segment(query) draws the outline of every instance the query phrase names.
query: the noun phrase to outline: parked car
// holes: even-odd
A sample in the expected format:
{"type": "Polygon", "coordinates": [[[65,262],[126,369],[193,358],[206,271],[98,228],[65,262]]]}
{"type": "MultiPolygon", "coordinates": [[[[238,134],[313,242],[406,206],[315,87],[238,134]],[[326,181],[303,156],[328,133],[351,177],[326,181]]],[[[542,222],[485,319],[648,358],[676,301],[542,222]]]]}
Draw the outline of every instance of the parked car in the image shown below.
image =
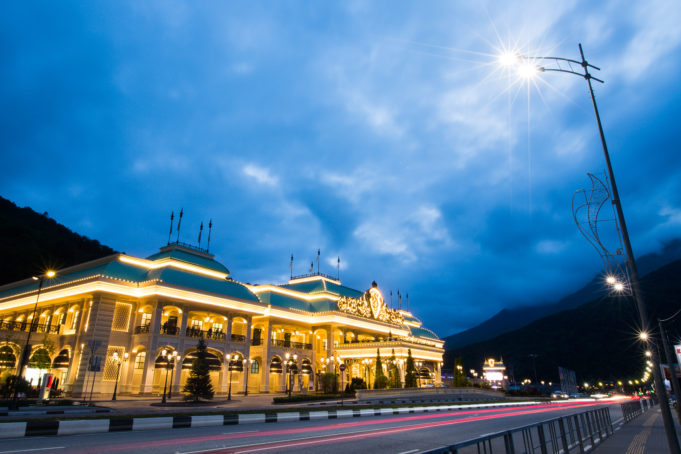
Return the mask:
{"type": "Polygon", "coordinates": [[[561,391],[555,391],[551,394],[551,398],[554,399],[566,399],[569,397],[568,394],[561,391]]]}

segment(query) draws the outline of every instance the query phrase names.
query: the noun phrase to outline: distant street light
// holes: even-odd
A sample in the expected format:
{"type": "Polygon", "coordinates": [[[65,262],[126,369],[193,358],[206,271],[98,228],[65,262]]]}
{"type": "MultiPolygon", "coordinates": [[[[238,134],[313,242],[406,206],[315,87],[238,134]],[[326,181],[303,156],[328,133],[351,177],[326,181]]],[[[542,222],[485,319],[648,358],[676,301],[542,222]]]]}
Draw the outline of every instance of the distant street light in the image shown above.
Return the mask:
{"type": "MultiPolygon", "coordinates": [[[[648,319],[647,308],[640,287],[635,257],[633,252],[614,174],[592,85],[592,79],[603,84],[604,81],[595,77],[590,73],[589,69],[601,70],[587,62],[584,56],[582,45],[579,44],[581,61],[558,57],[528,57],[515,53],[515,60],[508,55],[502,56],[500,62],[507,65],[516,65],[519,75],[526,77],[531,77],[541,72],[553,71],[567,73],[581,77],[586,80],[595,114],[608,174],[612,191],[612,203],[615,207],[622,235],[622,239],[626,253],[628,266],[631,278],[631,290],[636,302],[641,323],[642,335],[641,340],[648,342],[647,330],[651,328],[648,319]],[[556,67],[548,67],[536,63],[551,62],[556,67]],[[581,72],[576,71],[575,66],[581,67],[581,72]],[[535,70],[530,70],[527,66],[533,66],[535,70]]],[[[681,454],[681,449],[675,431],[665,387],[660,371],[659,360],[654,343],[649,341],[652,353],[652,359],[654,364],[653,373],[656,391],[659,398],[669,448],[672,454],[681,454]]],[[[615,282],[612,288],[621,293],[625,288],[621,282],[615,282]]]]}
{"type": "Polygon", "coordinates": [[[161,356],[165,359],[166,363],[166,372],[162,400],[162,404],[165,404],[167,401],[167,381],[169,368],[168,367],[168,363],[170,360],[170,356],[171,356],[167,350],[163,349],[161,353],[161,356]]]}
{"type": "Polygon", "coordinates": [[[17,388],[19,380],[24,375],[26,366],[28,365],[31,351],[31,347],[30,343],[31,335],[34,329],[37,331],[38,318],[36,316],[41,292],[45,279],[51,279],[56,276],[56,272],[52,270],[47,270],[45,273],[38,276],[33,276],[32,279],[39,281],[36,299],[31,317],[31,321],[28,327],[28,332],[24,348],[20,357],[20,360],[17,377],[14,384],[14,401],[18,397],[17,392],[17,388]]]}

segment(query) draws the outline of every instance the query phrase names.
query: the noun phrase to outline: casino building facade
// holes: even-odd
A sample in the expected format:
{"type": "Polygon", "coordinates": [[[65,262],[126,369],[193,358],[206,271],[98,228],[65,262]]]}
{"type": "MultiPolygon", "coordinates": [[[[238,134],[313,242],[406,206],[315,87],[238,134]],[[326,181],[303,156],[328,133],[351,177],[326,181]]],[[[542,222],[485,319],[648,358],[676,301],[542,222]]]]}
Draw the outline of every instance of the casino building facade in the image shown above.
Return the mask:
{"type": "Polygon", "coordinates": [[[24,376],[35,384],[45,371],[53,374],[66,395],[104,397],[113,393],[115,385],[119,395],[161,395],[165,384],[178,396],[189,374],[199,338],[203,338],[208,348],[212,382],[216,394],[283,392],[291,382],[295,391],[317,390],[322,372],[339,372],[341,363],[345,365],[345,383],[354,376],[373,384],[377,351],[385,367],[393,356],[404,383],[406,359],[410,350],[418,369],[420,386],[438,386],[444,343],[409,312],[388,308],[377,285],[373,283],[365,292],[346,287],[338,279],[319,273],[297,277],[282,285],[251,285],[231,280],[229,270],[205,250],[178,243],[165,246],[157,253],[145,259],[117,254],[58,271],[53,278],[29,279],[0,287],[0,375],[16,374],[30,329],[31,352],[24,376]]]}

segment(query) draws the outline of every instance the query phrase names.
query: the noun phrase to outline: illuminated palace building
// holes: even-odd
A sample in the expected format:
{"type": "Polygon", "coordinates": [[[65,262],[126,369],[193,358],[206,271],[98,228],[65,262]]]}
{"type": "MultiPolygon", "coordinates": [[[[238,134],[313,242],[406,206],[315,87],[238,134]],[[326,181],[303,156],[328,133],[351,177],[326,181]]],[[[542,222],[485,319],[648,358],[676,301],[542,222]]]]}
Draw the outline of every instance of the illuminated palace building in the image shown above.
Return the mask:
{"type": "Polygon", "coordinates": [[[319,273],[293,278],[284,285],[249,285],[231,279],[227,268],[205,250],[181,244],[170,244],[146,259],[117,254],[58,271],[55,277],[43,276],[0,287],[0,366],[4,375],[15,374],[21,367],[20,358],[30,330],[30,353],[24,375],[36,385],[41,375],[49,371],[58,381],[58,387],[73,397],[89,395],[104,397],[117,389],[119,394],[134,395],[162,394],[166,380],[171,393],[180,393],[190,371],[199,338],[203,338],[207,346],[212,381],[216,394],[270,392],[282,392],[290,382],[294,391],[318,389],[322,372],[338,372],[345,365],[345,383],[354,376],[373,384],[378,350],[385,370],[393,354],[403,382],[409,350],[418,368],[420,386],[439,385],[444,343],[409,312],[388,308],[375,282],[367,291],[359,291],[342,285],[339,280],[319,273]]]}

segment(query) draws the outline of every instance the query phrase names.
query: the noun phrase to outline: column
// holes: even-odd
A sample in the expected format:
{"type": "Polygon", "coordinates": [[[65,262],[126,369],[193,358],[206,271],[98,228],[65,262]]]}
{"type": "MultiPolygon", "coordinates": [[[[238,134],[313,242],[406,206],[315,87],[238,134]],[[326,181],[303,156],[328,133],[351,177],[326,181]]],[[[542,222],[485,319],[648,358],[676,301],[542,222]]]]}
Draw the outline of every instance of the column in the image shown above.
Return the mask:
{"type": "Polygon", "coordinates": [[[145,363],[142,376],[140,393],[150,395],[153,391],[153,383],[155,368],[156,353],[158,341],[158,337],[160,333],[162,313],[163,309],[159,301],[155,301],[153,311],[152,320],[150,326],[150,339],[147,344],[147,350],[145,359],[145,363]]]}
{"type": "Polygon", "coordinates": [[[226,340],[227,342],[231,342],[232,325],[233,321],[233,317],[228,317],[226,320],[226,340]]]}
{"type": "MultiPolygon", "coordinates": [[[[333,358],[335,350],[334,347],[334,327],[327,327],[327,358],[333,358]]],[[[335,372],[335,362],[329,362],[327,366],[327,372],[335,372]]]]}
{"type": "Polygon", "coordinates": [[[269,392],[269,380],[270,374],[269,370],[270,362],[269,353],[269,349],[271,341],[271,323],[268,319],[263,339],[262,340],[262,361],[263,363],[261,369],[261,390],[264,392],[269,392]]]}
{"type": "Polygon", "coordinates": [[[243,375],[243,392],[245,396],[247,394],[248,384],[248,380],[250,372],[250,366],[251,350],[250,343],[251,345],[252,316],[247,316],[246,339],[246,343],[244,349],[246,362],[245,360],[243,375]]]}
{"type": "MultiPolygon", "coordinates": [[[[179,396],[181,391],[180,388],[181,381],[182,363],[185,357],[181,357],[176,363],[174,367],[174,374],[171,386],[172,391],[173,395],[179,396]]],[[[178,353],[182,354],[182,350],[178,353]]]]}
{"type": "Polygon", "coordinates": [[[92,389],[93,397],[98,396],[102,393],[102,378],[111,331],[115,302],[112,296],[106,295],[98,295],[93,298],[92,303],[88,303],[88,332],[81,337],[84,344],[85,355],[83,355],[79,365],[78,375],[73,385],[72,391],[74,396],[89,396],[92,389]],[[96,373],[87,371],[89,363],[90,356],[97,356],[101,357],[101,367],[100,371],[96,373]],[[98,344],[97,348],[93,353],[89,346],[90,341],[98,344]],[[94,388],[91,386],[94,379],[94,388]]]}

